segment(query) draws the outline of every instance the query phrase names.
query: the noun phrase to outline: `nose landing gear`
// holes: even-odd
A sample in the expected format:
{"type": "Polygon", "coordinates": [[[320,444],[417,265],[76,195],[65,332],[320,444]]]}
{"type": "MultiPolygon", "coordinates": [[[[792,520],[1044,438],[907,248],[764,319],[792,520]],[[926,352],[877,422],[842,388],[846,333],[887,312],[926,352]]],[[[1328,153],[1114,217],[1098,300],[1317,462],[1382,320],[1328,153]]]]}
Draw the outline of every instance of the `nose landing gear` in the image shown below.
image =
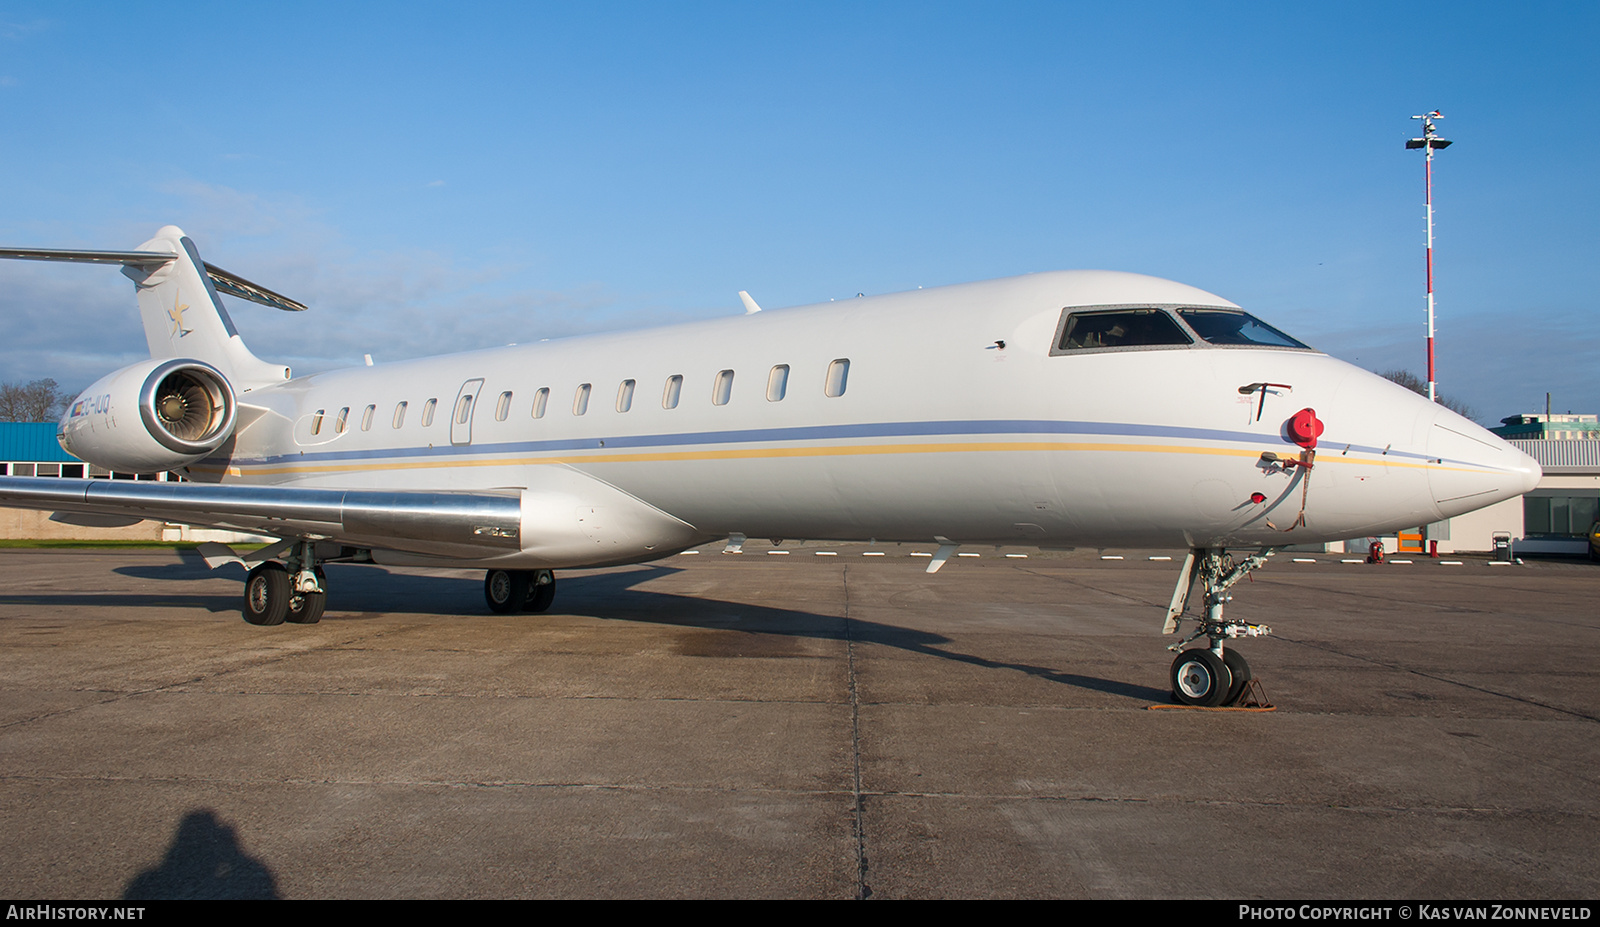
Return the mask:
{"type": "Polygon", "coordinates": [[[1269,635],[1269,627],[1224,618],[1224,605],[1233,598],[1226,592],[1232,585],[1263,565],[1280,548],[1264,548],[1236,564],[1223,548],[1193,548],[1187,557],[1166,616],[1163,633],[1176,633],[1196,580],[1202,581],[1204,616],[1197,619],[1196,630],[1168,649],[1179,653],[1171,667],[1172,694],[1181,705],[1203,707],[1231,706],[1238,702],[1253,678],[1249,665],[1242,655],[1224,646],[1226,640],[1269,635]],[[1183,650],[1184,646],[1203,636],[1209,637],[1209,646],[1183,650]]]}

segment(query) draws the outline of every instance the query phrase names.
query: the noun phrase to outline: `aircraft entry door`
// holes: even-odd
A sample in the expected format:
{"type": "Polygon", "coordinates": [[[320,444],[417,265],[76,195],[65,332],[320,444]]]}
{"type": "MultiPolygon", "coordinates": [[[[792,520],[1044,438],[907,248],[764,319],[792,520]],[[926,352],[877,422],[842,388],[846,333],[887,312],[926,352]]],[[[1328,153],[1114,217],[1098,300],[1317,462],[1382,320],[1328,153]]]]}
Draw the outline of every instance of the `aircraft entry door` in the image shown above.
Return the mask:
{"type": "Polygon", "coordinates": [[[467,445],[471,443],[472,419],[474,411],[484,381],[481,377],[464,382],[450,414],[451,441],[453,445],[467,445]]]}

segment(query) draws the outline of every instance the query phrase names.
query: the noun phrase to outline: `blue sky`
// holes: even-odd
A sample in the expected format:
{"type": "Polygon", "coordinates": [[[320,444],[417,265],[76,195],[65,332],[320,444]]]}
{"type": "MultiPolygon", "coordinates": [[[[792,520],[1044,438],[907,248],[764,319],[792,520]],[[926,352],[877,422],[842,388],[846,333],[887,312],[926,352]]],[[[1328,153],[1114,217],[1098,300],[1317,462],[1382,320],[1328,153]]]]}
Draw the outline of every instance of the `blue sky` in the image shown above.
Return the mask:
{"type": "MultiPolygon", "coordinates": [[[[1371,369],[1424,368],[1422,155],[1403,149],[1419,112],[1442,109],[1441,133],[1457,142],[1435,162],[1440,387],[1488,420],[1541,407],[1600,412],[1600,322],[1588,284],[1600,235],[1594,137],[1600,130],[1600,4],[878,3],[161,4],[0,2],[0,244],[128,249],[168,222],[184,227],[207,260],[311,304],[307,315],[236,304],[232,314],[253,350],[303,371],[542,338],[738,313],[741,288],[768,308],[1043,270],[1106,267],[1179,279],[1228,297],[1310,343],[1371,369]]],[[[0,261],[0,381],[52,376],[71,390],[145,354],[128,284],[114,269],[0,261]]]]}

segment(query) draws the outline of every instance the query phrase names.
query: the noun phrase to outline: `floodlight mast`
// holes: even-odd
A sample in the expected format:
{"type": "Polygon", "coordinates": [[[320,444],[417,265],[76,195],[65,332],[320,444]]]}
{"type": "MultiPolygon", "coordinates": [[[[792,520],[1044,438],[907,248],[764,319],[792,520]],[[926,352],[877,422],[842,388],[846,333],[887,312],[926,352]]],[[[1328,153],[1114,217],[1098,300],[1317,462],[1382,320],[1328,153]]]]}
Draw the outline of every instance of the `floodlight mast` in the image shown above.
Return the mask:
{"type": "Polygon", "coordinates": [[[1437,136],[1434,120],[1443,118],[1439,109],[1410,118],[1423,120],[1423,137],[1410,139],[1406,143],[1406,149],[1425,149],[1425,187],[1427,238],[1426,249],[1427,347],[1427,395],[1430,401],[1437,401],[1436,392],[1435,357],[1434,343],[1435,337],[1435,302],[1433,280],[1433,212],[1431,196],[1431,167],[1435,149],[1440,149],[1450,146],[1451,141],[1437,136]]]}

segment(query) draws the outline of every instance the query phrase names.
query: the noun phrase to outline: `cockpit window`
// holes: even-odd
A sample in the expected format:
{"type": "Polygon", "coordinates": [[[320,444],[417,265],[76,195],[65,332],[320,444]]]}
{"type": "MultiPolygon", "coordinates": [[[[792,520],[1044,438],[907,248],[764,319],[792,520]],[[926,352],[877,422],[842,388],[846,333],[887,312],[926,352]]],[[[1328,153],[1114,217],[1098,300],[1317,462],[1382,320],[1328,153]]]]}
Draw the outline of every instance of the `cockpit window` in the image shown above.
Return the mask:
{"type": "Polygon", "coordinates": [[[1164,311],[1152,308],[1138,308],[1074,313],[1067,320],[1057,349],[1062,352],[1088,349],[1191,345],[1193,341],[1164,311]]]}
{"type": "Polygon", "coordinates": [[[1308,345],[1300,342],[1243,311],[1222,309],[1181,308],[1176,311],[1188,325],[1204,340],[1214,345],[1252,346],[1309,349],[1308,345]]]}

